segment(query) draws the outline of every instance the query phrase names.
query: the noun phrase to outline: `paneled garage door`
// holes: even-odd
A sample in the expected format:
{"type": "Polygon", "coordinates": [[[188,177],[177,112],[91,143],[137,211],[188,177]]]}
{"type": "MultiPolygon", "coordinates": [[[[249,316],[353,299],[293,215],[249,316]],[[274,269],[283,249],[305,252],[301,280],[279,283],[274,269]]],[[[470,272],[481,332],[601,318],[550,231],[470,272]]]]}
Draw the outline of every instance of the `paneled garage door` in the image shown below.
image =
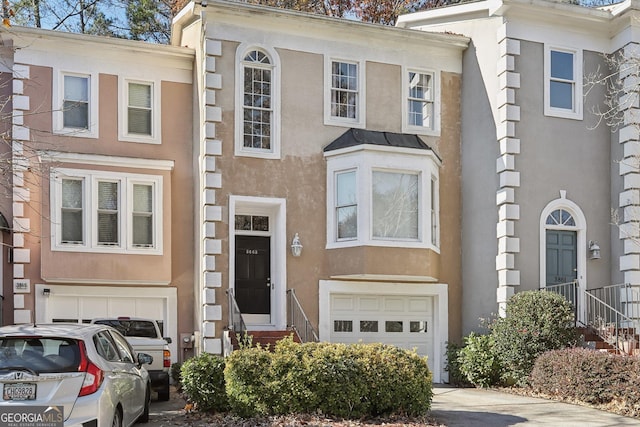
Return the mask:
{"type": "Polygon", "coordinates": [[[367,343],[380,342],[408,349],[415,349],[419,355],[428,356],[429,366],[433,371],[434,328],[433,317],[433,296],[376,295],[331,293],[330,298],[330,342],[353,343],[362,342],[367,343]]]}

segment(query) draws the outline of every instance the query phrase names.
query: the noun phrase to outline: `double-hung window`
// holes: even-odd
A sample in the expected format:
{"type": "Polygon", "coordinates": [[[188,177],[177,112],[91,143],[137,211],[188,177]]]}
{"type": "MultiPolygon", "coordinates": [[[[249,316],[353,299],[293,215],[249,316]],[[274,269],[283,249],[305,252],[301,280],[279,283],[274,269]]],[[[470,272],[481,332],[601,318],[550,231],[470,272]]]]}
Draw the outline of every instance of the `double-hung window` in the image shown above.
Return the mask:
{"type": "Polygon", "coordinates": [[[324,152],[327,159],[327,219],[327,247],[332,248],[352,246],[393,246],[397,247],[438,248],[438,188],[435,180],[439,173],[440,161],[430,150],[395,150],[391,148],[362,145],[343,150],[324,152]]]}
{"type": "Polygon", "coordinates": [[[403,68],[403,98],[402,103],[403,125],[403,132],[409,133],[431,135],[438,135],[440,130],[439,91],[439,87],[438,74],[433,71],[427,71],[407,68],[403,68]]]}
{"type": "Polygon", "coordinates": [[[278,57],[275,51],[261,47],[248,47],[243,45],[238,48],[237,56],[238,64],[236,99],[237,106],[236,113],[236,155],[267,158],[280,158],[279,128],[279,68],[278,57]]]}
{"type": "Polygon", "coordinates": [[[52,250],[99,252],[130,252],[156,254],[161,252],[162,227],[161,220],[162,178],[158,176],[114,173],[67,169],[55,169],[52,175],[51,184],[51,194],[52,230],[54,238],[52,242],[52,250]]]}
{"type": "Polygon", "coordinates": [[[326,124],[345,125],[356,127],[364,127],[364,95],[363,84],[364,78],[362,64],[356,61],[349,61],[333,59],[327,59],[327,80],[326,87],[327,99],[325,102],[325,120],[326,124]]]}
{"type": "Polygon", "coordinates": [[[337,240],[353,239],[357,238],[357,197],[356,174],[355,170],[340,172],[336,174],[336,213],[337,235],[337,240]]]}
{"type": "Polygon", "coordinates": [[[97,75],[89,74],[55,71],[53,98],[53,129],[55,133],[64,134],[70,136],[76,136],[96,138],[98,134],[97,112],[98,108],[97,97],[97,75]]]}
{"type": "Polygon", "coordinates": [[[545,115],[577,119],[582,119],[582,58],[581,51],[545,46],[545,115]]]}
{"type": "Polygon", "coordinates": [[[64,75],[64,89],[63,112],[63,124],[65,128],[88,129],[89,125],[89,76],[64,75]]]}
{"type": "Polygon", "coordinates": [[[119,139],[123,141],[132,142],[157,144],[161,143],[161,139],[159,125],[159,113],[160,108],[159,97],[159,84],[155,82],[136,80],[132,80],[120,77],[119,81],[121,101],[119,111],[119,139]]]}

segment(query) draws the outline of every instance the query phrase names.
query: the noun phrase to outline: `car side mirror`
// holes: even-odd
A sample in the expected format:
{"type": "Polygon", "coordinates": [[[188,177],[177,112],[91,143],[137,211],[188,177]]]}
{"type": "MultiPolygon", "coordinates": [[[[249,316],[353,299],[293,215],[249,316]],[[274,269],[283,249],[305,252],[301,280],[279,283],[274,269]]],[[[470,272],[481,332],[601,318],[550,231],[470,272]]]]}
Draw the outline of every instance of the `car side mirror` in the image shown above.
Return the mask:
{"type": "Polygon", "coordinates": [[[146,364],[151,365],[153,362],[153,356],[150,355],[146,353],[138,353],[137,356],[138,363],[140,366],[146,364]]]}
{"type": "Polygon", "coordinates": [[[163,337],[163,339],[168,343],[166,344],[171,344],[172,342],[172,341],[171,337],[163,337]]]}

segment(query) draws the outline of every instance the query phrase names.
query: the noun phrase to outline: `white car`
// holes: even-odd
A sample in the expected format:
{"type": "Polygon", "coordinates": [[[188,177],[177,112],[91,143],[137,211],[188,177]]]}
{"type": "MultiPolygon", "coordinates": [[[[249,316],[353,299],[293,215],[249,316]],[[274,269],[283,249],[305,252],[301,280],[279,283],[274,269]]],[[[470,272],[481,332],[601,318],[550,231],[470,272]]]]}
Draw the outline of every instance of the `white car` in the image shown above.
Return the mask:
{"type": "Polygon", "coordinates": [[[104,325],[70,324],[19,325],[0,327],[0,386],[2,393],[0,404],[0,425],[18,425],[22,422],[40,421],[54,427],[128,427],[137,421],[148,422],[151,391],[148,373],[141,365],[151,363],[151,356],[141,353],[136,355],[127,341],[117,330],[104,325]]]}

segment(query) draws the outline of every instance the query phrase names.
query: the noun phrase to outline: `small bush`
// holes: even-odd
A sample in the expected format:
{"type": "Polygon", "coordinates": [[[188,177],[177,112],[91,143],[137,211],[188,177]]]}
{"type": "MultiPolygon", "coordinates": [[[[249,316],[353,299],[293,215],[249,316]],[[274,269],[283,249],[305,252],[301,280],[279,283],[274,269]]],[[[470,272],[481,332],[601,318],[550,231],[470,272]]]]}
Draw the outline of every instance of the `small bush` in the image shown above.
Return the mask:
{"type": "Polygon", "coordinates": [[[176,387],[181,388],[181,378],[180,373],[182,365],[181,363],[177,362],[176,362],[171,365],[170,370],[170,375],[173,382],[176,386],[176,387]]]}
{"type": "Polygon", "coordinates": [[[503,369],[503,379],[508,382],[513,381],[520,385],[526,384],[529,375],[538,356],[547,351],[573,346],[577,343],[577,336],[574,326],[574,315],[572,306],[565,298],[558,294],[551,292],[527,291],[515,294],[506,304],[506,317],[497,319],[490,326],[495,348],[495,353],[499,355],[503,369]]]}
{"type": "Polygon", "coordinates": [[[222,412],[228,410],[224,373],[225,367],[225,360],[221,357],[207,353],[203,353],[195,357],[189,359],[184,362],[180,370],[180,375],[182,387],[189,400],[195,404],[200,411],[209,411],[222,412]]]}
{"type": "Polygon", "coordinates": [[[464,338],[465,345],[460,351],[458,359],[460,370],[468,382],[476,386],[485,388],[499,383],[502,372],[500,361],[494,350],[494,343],[492,335],[480,335],[472,333],[464,338]]]}
{"type": "Polygon", "coordinates": [[[451,342],[447,342],[446,352],[447,358],[445,369],[449,374],[449,383],[454,386],[459,387],[466,387],[471,385],[461,370],[461,364],[459,358],[460,352],[465,346],[451,342]]]}

